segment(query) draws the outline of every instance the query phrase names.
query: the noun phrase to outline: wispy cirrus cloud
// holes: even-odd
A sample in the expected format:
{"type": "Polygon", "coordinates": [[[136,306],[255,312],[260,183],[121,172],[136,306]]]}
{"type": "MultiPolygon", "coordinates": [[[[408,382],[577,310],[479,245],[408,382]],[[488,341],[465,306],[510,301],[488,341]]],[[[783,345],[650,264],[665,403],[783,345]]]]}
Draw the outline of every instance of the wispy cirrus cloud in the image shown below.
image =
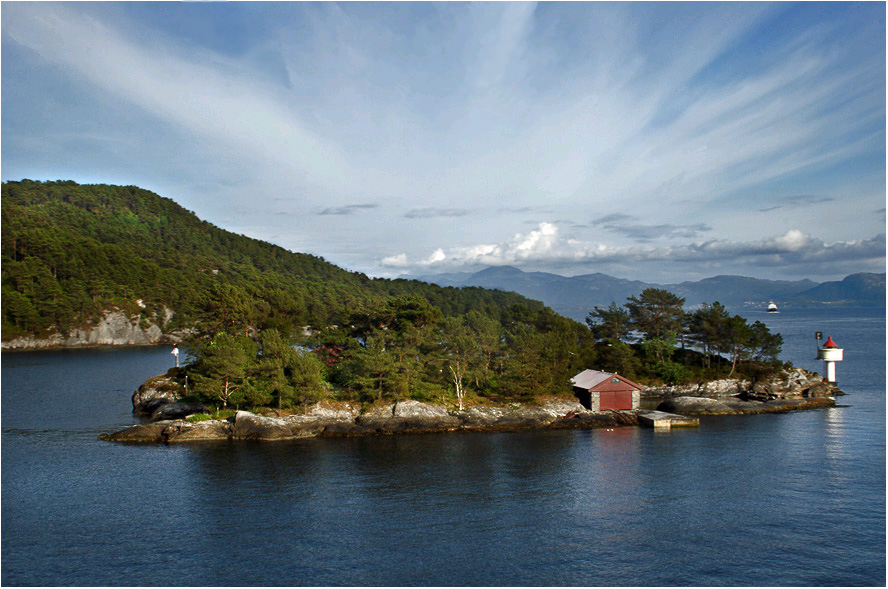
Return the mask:
{"type": "Polygon", "coordinates": [[[646,224],[640,223],[638,218],[632,215],[624,214],[612,214],[601,218],[593,222],[593,227],[602,229],[623,235],[635,241],[647,242],[659,239],[676,238],[690,239],[698,237],[702,234],[711,231],[712,227],[704,223],[697,223],[685,225],[663,224],[646,224]]]}
{"type": "MultiPolygon", "coordinates": [[[[208,220],[233,219],[257,237],[276,235],[285,247],[315,253],[370,274],[418,264],[551,263],[573,268],[628,260],[622,269],[641,273],[630,261],[659,260],[658,268],[687,268],[694,255],[703,263],[728,263],[733,251],[738,267],[754,257],[736,244],[763,244],[797,226],[818,237],[810,250],[835,252],[885,228],[883,214],[868,214],[885,202],[885,99],[884,12],[868,5],[788,3],[344,3],[195,4],[186,11],[207,26],[193,27],[165,3],[13,3],[3,5],[3,178],[62,177],[93,181],[149,179],[148,187],[184,202],[208,220]],[[386,206],[372,205],[382,193],[386,206]]],[[[785,252],[772,259],[798,260],[785,252]]]]}
{"type": "Polygon", "coordinates": [[[472,211],[467,209],[451,208],[427,207],[409,210],[403,216],[409,219],[422,219],[446,217],[463,217],[472,214],[472,211]]]}
{"type": "Polygon", "coordinates": [[[760,212],[770,212],[784,207],[791,208],[807,206],[823,203],[834,202],[835,198],[827,196],[817,195],[806,195],[791,195],[772,199],[777,203],[771,206],[759,209],[760,212]]]}

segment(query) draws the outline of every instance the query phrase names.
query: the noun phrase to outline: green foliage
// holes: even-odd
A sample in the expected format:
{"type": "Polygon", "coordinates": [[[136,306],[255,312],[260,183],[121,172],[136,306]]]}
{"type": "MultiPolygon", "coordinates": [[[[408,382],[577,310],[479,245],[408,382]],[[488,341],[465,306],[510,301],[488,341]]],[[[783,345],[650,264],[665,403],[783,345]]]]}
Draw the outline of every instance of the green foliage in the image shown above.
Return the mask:
{"type": "Polygon", "coordinates": [[[652,365],[653,372],[663,380],[666,384],[678,384],[686,381],[690,373],[688,369],[683,365],[679,363],[670,361],[658,361],[652,365]]]}
{"type": "Polygon", "coordinates": [[[191,374],[193,383],[193,391],[202,401],[221,401],[223,407],[227,407],[229,402],[238,406],[246,400],[246,392],[252,390],[248,383],[245,391],[245,379],[254,370],[255,358],[258,347],[254,341],[244,336],[233,336],[225,332],[218,332],[209,343],[194,350],[197,357],[197,366],[191,374]]]}
{"type": "Polygon", "coordinates": [[[631,317],[629,311],[613,302],[606,310],[599,307],[594,307],[594,311],[590,313],[586,321],[596,340],[610,342],[612,343],[622,341],[628,337],[631,331],[631,317]]]}
{"type": "Polygon", "coordinates": [[[278,246],[225,231],[201,220],[171,200],[132,186],[82,185],[69,181],[41,182],[27,180],[2,184],[2,333],[5,340],[17,335],[43,335],[49,330],[65,332],[100,317],[104,309],[132,306],[137,298],[146,303],[145,320],[163,316],[164,306],[175,312],[167,328],[198,327],[208,339],[217,332],[246,333],[249,328],[289,331],[309,325],[320,329],[342,322],[356,309],[369,306],[393,315],[393,320],[418,323],[435,320],[428,313],[457,316],[474,310],[497,320],[505,307],[521,300],[538,311],[544,306],[512,293],[475,288],[453,289],[407,280],[370,279],[364,274],[345,271],[315,256],[289,252],[278,246]]]}
{"type": "Polygon", "coordinates": [[[632,327],[643,334],[645,339],[655,339],[664,337],[667,333],[678,333],[681,329],[681,324],[684,313],[682,309],[685,299],[663,289],[647,288],[637,297],[633,296],[628,298],[625,306],[629,313],[632,327]]]}

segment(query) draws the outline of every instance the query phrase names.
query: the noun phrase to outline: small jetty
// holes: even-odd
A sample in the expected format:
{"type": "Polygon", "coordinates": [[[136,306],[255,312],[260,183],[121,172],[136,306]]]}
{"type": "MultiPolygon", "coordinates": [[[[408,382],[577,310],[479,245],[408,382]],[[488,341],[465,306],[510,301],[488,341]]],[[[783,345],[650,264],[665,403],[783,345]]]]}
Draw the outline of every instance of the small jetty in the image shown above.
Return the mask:
{"type": "Polygon", "coordinates": [[[656,429],[670,429],[673,427],[699,427],[699,417],[686,416],[654,410],[638,413],[639,424],[656,429]]]}

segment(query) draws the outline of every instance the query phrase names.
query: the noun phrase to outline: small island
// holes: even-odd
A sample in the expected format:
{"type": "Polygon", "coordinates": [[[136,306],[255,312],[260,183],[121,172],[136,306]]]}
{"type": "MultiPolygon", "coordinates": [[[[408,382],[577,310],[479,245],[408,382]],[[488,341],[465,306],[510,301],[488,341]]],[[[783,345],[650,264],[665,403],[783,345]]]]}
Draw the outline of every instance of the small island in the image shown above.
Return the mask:
{"type": "MultiPolygon", "coordinates": [[[[591,411],[583,407],[577,399],[566,395],[547,397],[531,403],[514,403],[503,405],[475,405],[461,409],[411,400],[375,403],[363,408],[357,403],[322,400],[299,411],[266,408],[253,412],[241,410],[223,410],[214,417],[201,411],[208,409],[201,404],[182,401],[184,391],[176,382],[173,373],[148,379],[132,396],[134,412],[147,421],[112,434],[102,435],[101,439],[120,442],[161,443],[232,440],[280,441],[311,437],[334,437],[462,431],[516,431],[534,429],[581,429],[610,428],[641,425],[649,409],[591,411]]],[[[836,386],[825,382],[816,373],[794,368],[781,370],[770,380],[754,384],[744,379],[724,379],[691,385],[646,388],[642,393],[644,400],[664,399],[656,409],[688,416],[777,413],[834,406],[834,396],[843,394],[836,386]]]]}

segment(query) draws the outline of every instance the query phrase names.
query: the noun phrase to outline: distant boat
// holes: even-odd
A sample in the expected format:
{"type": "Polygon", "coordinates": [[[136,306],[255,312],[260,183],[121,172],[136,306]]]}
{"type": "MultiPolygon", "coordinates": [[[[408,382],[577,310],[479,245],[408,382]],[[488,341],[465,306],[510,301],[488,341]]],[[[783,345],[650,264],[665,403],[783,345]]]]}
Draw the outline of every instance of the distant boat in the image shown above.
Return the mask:
{"type": "Polygon", "coordinates": [[[779,313],[779,311],[777,306],[772,300],[768,305],[767,312],[772,313],[779,313]]]}

